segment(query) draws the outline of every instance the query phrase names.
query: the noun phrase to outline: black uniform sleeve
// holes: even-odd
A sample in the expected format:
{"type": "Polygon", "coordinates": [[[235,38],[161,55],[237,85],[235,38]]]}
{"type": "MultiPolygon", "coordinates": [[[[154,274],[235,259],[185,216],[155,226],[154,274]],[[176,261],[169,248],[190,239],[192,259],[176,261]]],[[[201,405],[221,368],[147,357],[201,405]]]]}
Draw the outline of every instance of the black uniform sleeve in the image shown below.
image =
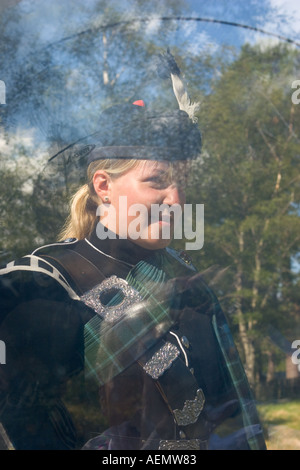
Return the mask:
{"type": "Polygon", "coordinates": [[[91,310],[79,301],[71,299],[66,290],[54,278],[38,272],[19,270],[1,276],[1,309],[0,338],[5,344],[6,359],[0,370],[0,420],[15,449],[67,449],[75,447],[77,437],[67,410],[61,401],[63,386],[74,374],[78,374],[83,367],[83,332],[84,324],[92,315],[91,310]]]}

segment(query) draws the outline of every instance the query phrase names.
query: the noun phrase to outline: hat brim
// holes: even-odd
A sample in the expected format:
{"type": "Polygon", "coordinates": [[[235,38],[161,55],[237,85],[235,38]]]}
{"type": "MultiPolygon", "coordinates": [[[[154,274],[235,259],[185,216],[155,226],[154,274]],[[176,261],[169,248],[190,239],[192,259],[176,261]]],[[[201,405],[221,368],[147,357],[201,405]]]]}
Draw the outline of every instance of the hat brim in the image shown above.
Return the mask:
{"type": "Polygon", "coordinates": [[[175,147],[163,147],[147,146],[108,146],[106,147],[97,147],[89,153],[88,160],[88,164],[94,161],[101,159],[129,159],[152,160],[162,160],[175,161],[182,160],[186,159],[186,156],[183,156],[181,150],[175,147]]]}

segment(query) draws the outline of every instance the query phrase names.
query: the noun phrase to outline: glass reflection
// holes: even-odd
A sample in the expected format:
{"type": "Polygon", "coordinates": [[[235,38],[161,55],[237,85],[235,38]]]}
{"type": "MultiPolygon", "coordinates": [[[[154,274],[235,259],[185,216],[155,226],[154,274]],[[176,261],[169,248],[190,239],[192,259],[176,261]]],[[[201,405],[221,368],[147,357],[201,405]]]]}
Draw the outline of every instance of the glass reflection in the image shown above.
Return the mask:
{"type": "MultiPolygon", "coordinates": [[[[202,138],[202,153],[189,163],[188,178],[183,177],[187,203],[205,205],[205,234],[203,248],[190,253],[194,264],[218,299],[226,317],[254,396],[268,449],[300,449],[300,428],[296,418],[299,405],[299,365],[297,349],[300,338],[298,285],[299,281],[299,108],[297,83],[299,66],[299,13],[289,2],[237,2],[234,9],[225,8],[224,3],[216,0],[204,5],[193,2],[105,2],[37,2],[20,0],[1,6],[1,54],[0,80],[5,86],[5,99],[0,92],[1,260],[2,266],[44,245],[56,243],[69,211],[69,199],[86,181],[86,158],[101,142],[102,135],[130,137],[133,123],[124,131],[123,105],[142,99],[149,114],[178,110],[170,80],[158,77],[156,57],[170,49],[176,58],[193,101],[201,103],[196,115],[202,138]],[[112,117],[101,122],[102,111],[116,107],[113,135],[110,128],[112,117]]],[[[4,432],[16,447],[25,439],[27,426],[39,423],[45,409],[31,406],[45,399],[52,413],[45,431],[49,445],[56,446],[56,434],[60,435],[64,446],[81,448],[93,435],[101,436],[99,445],[128,445],[115,442],[123,432],[138,446],[149,445],[152,427],[140,418],[143,413],[160,417],[161,402],[141,378],[141,371],[135,371],[138,353],[133,347],[119,376],[108,367],[105,373],[112,375],[100,391],[100,408],[97,379],[86,385],[82,365],[85,360],[84,335],[76,336],[82,317],[89,326],[89,313],[65,309],[71,297],[62,290],[52,315],[41,307],[28,306],[14,314],[16,279],[12,284],[1,283],[2,315],[11,312],[1,325],[0,338],[6,345],[6,364],[1,364],[1,409],[4,432]],[[69,349],[63,362],[53,368],[63,342],[69,349]],[[44,396],[36,384],[38,380],[44,387],[49,381],[56,386],[44,396]],[[11,355],[9,344],[25,356],[11,355]],[[142,431],[148,436],[147,444],[140,444],[142,431]],[[33,317],[37,309],[43,313],[42,321],[33,317]],[[51,401],[55,395],[63,397],[63,403],[51,401]],[[21,333],[27,330],[33,333],[26,339],[21,333]],[[7,388],[11,386],[6,410],[7,388]],[[139,377],[132,390],[133,377],[139,377]],[[60,314],[65,320],[61,326],[60,314]]],[[[95,326],[102,331],[92,352],[93,359],[116,331],[101,322],[95,326]]],[[[247,429],[238,404],[235,417],[222,437],[247,429]]],[[[231,413],[237,397],[226,372],[223,406],[227,399],[230,406],[225,413],[231,413]]],[[[144,258],[126,245],[122,250],[110,251],[112,256],[125,252],[123,261],[136,264],[144,258]]],[[[152,326],[139,344],[143,351],[159,352],[151,342],[152,326]]],[[[202,390],[212,396],[208,406],[214,407],[219,386],[210,383],[211,389],[200,381],[202,390]]],[[[44,292],[45,280],[40,276],[34,280],[36,292],[44,292]]],[[[175,240],[169,245],[180,252],[186,240],[175,240]]],[[[211,442],[212,447],[221,448],[223,444],[219,433],[211,442]]],[[[164,334],[175,324],[172,315],[166,319],[164,334]]],[[[149,270],[161,268],[160,260],[151,261],[149,270]]],[[[50,293],[56,281],[51,280],[47,288],[51,302],[55,299],[50,293]]],[[[120,327],[137,329],[134,323],[123,321],[120,327]]],[[[178,149],[177,131],[169,142],[178,149]]],[[[118,273],[123,279],[129,274],[123,265],[118,273]]],[[[171,341],[185,356],[174,335],[171,341]]],[[[215,349],[210,355],[212,363],[217,360],[215,349]]],[[[27,446],[37,448],[35,438],[27,446]]],[[[130,276],[130,282],[136,287],[137,279],[130,276]]],[[[204,293],[196,294],[201,305],[204,293]]],[[[196,342],[202,338],[200,325],[196,342]]],[[[133,129],[139,133],[138,121],[133,129]]],[[[184,172],[177,170],[179,179],[184,172]]]]}

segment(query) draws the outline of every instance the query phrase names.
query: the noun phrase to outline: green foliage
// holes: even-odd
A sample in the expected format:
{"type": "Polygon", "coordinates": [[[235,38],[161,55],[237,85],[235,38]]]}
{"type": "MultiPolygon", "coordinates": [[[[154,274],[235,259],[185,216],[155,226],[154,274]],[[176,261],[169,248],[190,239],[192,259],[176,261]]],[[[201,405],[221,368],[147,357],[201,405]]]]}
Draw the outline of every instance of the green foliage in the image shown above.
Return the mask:
{"type": "Polygon", "coordinates": [[[195,179],[195,186],[189,195],[192,201],[205,203],[205,247],[195,258],[201,270],[213,264],[218,264],[221,270],[228,265],[227,280],[223,280],[218,288],[223,304],[235,331],[239,332],[237,339],[247,364],[247,348],[255,346],[255,364],[251,366],[253,381],[255,372],[262,373],[259,357],[270,347],[261,340],[267,333],[268,325],[279,328],[292,338],[290,328],[295,320],[294,312],[298,309],[294,286],[298,283],[298,272],[292,272],[291,260],[299,251],[300,231],[299,208],[299,141],[300,107],[292,104],[290,83],[286,77],[293,76],[299,56],[298,52],[286,46],[279,46],[263,51],[256,47],[245,46],[236,60],[224,66],[222,75],[213,84],[211,93],[206,96],[199,115],[204,137],[204,156],[195,179]],[[247,334],[242,340],[239,335],[244,327],[247,334]]]}

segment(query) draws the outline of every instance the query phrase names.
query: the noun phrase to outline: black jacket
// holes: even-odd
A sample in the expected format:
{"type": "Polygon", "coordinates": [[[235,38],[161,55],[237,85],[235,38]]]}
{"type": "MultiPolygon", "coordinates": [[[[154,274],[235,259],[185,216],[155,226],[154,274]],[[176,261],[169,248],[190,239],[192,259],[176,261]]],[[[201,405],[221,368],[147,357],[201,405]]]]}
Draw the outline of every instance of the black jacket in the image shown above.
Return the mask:
{"type": "Polygon", "coordinates": [[[225,353],[213,322],[228,325],[214,295],[201,279],[185,255],[166,249],[155,252],[141,248],[128,240],[113,239],[99,240],[94,232],[88,240],[71,239],[35,250],[32,255],[10,264],[1,271],[1,315],[0,338],[6,344],[6,364],[0,366],[0,418],[7,437],[15,449],[163,449],[193,449],[220,448],[249,449],[255,440],[254,448],[264,448],[264,442],[255,408],[245,376],[240,377],[251,411],[245,410],[225,353]],[[88,294],[112,276],[121,279],[134,279],[134,288],[142,294],[137,303],[129,305],[119,318],[113,319],[112,312],[119,312],[103,300],[105,318],[96,314],[88,294]],[[151,295],[145,295],[134,277],[138,265],[150,273],[163,273],[163,279],[151,283],[151,295]],[[93,350],[92,358],[86,351],[93,350]]]}

